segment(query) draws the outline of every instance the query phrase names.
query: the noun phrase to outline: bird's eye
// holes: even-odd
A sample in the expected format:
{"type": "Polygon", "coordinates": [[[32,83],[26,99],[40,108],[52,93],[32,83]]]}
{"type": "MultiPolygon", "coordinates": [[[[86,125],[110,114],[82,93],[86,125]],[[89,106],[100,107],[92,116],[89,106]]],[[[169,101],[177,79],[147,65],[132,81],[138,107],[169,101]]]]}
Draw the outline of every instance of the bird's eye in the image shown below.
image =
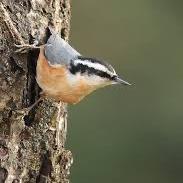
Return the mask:
{"type": "Polygon", "coordinates": [[[117,76],[118,75],[113,75],[111,78],[111,80],[116,80],[117,76]]]}

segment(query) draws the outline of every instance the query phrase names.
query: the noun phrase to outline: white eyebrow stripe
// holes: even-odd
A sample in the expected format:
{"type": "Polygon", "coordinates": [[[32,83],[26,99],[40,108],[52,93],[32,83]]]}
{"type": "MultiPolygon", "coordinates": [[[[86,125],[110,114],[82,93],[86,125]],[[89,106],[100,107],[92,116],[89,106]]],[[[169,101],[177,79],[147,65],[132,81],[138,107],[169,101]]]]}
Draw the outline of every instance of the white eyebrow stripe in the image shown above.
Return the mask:
{"type": "Polygon", "coordinates": [[[84,61],[77,59],[75,60],[74,61],[74,65],[80,64],[85,65],[91,68],[95,68],[94,69],[102,71],[107,73],[113,76],[117,74],[116,73],[114,69],[112,67],[113,71],[112,73],[108,68],[103,65],[99,63],[93,63],[88,60],[84,60],[84,61]]]}

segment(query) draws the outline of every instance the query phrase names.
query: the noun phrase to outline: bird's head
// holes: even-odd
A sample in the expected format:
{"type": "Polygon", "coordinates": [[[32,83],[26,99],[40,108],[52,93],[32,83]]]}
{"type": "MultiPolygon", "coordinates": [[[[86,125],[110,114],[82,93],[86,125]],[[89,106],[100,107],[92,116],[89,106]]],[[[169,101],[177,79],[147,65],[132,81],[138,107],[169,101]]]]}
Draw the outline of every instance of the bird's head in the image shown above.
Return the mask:
{"type": "Polygon", "coordinates": [[[72,60],[71,63],[70,68],[70,72],[73,74],[79,74],[88,81],[88,84],[95,86],[98,88],[105,86],[114,84],[131,85],[131,84],[119,77],[113,67],[109,64],[103,61],[98,60],[93,58],[89,58],[81,56],[78,56],[78,57],[72,60]]]}

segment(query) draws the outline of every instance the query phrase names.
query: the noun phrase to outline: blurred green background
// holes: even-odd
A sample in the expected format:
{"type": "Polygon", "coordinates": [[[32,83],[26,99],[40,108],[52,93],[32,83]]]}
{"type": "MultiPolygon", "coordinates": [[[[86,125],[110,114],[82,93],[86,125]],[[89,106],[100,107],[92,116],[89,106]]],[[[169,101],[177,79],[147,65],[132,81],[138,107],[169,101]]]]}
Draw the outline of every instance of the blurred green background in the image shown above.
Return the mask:
{"type": "Polygon", "coordinates": [[[134,85],[130,87],[115,86],[102,89],[94,93],[77,105],[69,107],[69,117],[67,147],[72,150],[74,157],[74,162],[71,172],[71,182],[80,183],[109,183],[113,182],[130,183],[178,183],[183,182],[183,84],[183,13],[182,9],[183,5],[183,0],[115,0],[111,1],[101,0],[72,0],[72,11],[71,32],[70,43],[76,48],[85,56],[94,56],[105,60],[112,64],[115,68],[125,79],[134,85]]]}

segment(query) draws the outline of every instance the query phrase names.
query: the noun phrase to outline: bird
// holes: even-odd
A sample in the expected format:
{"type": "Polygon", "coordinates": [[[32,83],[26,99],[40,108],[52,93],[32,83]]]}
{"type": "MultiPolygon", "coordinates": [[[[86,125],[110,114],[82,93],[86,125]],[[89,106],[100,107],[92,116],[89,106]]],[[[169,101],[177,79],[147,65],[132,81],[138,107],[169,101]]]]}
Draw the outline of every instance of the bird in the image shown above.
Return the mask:
{"type": "Polygon", "coordinates": [[[109,63],[93,58],[83,56],[66,42],[60,35],[50,28],[51,34],[46,44],[40,47],[40,51],[39,56],[37,61],[36,74],[36,80],[39,86],[43,91],[45,95],[54,99],[58,101],[64,102],[70,104],[75,104],[81,101],[85,97],[94,91],[98,89],[110,85],[119,84],[128,85],[132,85],[126,81],[119,77],[115,70],[109,63]]]}
{"type": "Polygon", "coordinates": [[[100,88],[110,85],[120,84],[127,85],[131,85],[130,83],[124,80],[118,75],[113,67],[108,63],[95,58],[86,57],[82,55],[77,51],[66,41],[52,28],[48,27],[50,34],[47,40],[46,44],[37,47],[34,45],[30,46],[30,45],[19,46],[17,47],[34,48],[39,48],[40,50],[37,62],[36,71],[36,80],[39,86],[42,90],[43,96],[51,98],[59,102],[63,102],[69,104],[75,104],[81,101],[85,97],[94,91],[100,88]]]}

